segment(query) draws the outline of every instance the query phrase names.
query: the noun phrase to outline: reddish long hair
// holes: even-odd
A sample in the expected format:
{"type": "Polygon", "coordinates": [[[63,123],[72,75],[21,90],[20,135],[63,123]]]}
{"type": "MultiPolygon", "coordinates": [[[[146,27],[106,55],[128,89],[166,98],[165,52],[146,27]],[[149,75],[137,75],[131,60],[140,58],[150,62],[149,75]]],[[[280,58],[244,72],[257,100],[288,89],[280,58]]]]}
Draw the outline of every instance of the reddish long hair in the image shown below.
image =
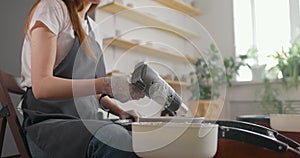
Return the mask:
{"type": "MultiPolygon", "coordinates": [[[[92,57],[95,61],[96,58],[95,55],[91,49],[86,39],[87,36],[81,24],[80,19],[77,13],[77,12],[81,11],[84,7],[84,0],[62,0],[65,4],[67,7],[70,19],[74,30],[78,37],[80,43],[83,44],[85,50],[88,56],[92,57]]],[[[34,12],[41,0],[37,0],[33,6],[32,7],[29,13],[25,27],[24,34],[26,35],[30,25],[30,22],[32,18],[34,12]]],[[[94,4],[89,8],[88,13],[94,11],[97,6],[97,4],[94,4]]]]}

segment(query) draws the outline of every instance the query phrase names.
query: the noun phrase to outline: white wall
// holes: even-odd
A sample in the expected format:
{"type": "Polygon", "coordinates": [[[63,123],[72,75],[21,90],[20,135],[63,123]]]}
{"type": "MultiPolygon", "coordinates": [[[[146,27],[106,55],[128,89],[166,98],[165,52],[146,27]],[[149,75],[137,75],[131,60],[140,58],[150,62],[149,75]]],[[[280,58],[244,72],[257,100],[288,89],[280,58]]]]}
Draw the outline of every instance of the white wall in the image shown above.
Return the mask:
{"type": "Polygon", "coordinates": [[[202,11],[204,14],[203,16],[199,16],[197,19],[208,31],[216,42],[224,58],[225,57],[233,56],[235,49],[234,47],[234,36],[233,15],[233,4],[232,0],[195,0],[194,4],[194,8],[195,7],[202,11]]]}

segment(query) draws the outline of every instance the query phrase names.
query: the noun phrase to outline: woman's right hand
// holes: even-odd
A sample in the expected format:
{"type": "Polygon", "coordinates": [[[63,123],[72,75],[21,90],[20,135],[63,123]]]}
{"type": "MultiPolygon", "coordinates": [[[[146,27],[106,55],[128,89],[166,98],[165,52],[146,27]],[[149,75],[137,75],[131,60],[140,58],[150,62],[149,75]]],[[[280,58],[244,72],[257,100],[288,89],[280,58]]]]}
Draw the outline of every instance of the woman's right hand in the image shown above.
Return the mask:
{"type": "Polygon", "coordinates": [[[124,111],[119,114],[119,117],[122,119],[132,119],[132,121],[137,122],[139,121],[139,117],[141,117],[141,115],[135,110],[127,110],[129,111],[124,111]]]}

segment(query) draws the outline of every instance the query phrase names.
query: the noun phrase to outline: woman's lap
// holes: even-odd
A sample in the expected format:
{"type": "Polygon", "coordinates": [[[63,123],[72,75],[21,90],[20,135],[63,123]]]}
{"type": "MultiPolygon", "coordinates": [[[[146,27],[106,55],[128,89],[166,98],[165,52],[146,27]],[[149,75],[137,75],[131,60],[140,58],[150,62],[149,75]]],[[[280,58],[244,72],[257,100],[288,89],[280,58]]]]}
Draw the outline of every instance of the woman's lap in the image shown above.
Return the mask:
{"type": "Polygon", "coordinates": [[[129,158],[135,158],[136,156],[132,148],[132,141],[131,136],[127,130],[121,126],[119,125],[113,124],[109,124],[102,127],[96,132],[94,136],[91,140],[88,147],[87,153],[87,157],[90,158],[122,158],[120,157],[129,158]]]}
{"type": "MultiPolygon", "coordinates": [[[[132,150],[132,141],[131,136],[127,130],[121,126],[114,124],[108,124],[101,127],[100,127],[90,141],[88,147],[87,146],[86,157],[89,158],[122,158],[120,157],[129,158],[135,158],[136,156],[134,152],[132,150]]],[[[33,158],[49,158],[49,157],[46,152],[41,149],[27,136],[27,139],[31,154],[33,158]]]]}

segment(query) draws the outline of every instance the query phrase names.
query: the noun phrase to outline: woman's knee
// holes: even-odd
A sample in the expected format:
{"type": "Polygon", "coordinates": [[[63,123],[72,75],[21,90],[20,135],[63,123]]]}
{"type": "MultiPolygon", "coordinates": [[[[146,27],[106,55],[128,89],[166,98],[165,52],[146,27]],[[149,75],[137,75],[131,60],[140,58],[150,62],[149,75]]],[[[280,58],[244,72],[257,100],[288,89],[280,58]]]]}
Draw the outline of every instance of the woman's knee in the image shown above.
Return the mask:
{"type": "Polygon", "coordinates": [[[109,124],[111,125],[102,126],[104,127],[99,128],[95,135],[96,138],[100,141],[110,146],[121,150],[128,151],[132,151],[132,138],[128,131],[126,129],[119,125],[113,124],[109,124]]]}
{"type": "Polygon", "coordinates": [[[87,153],[88,157],[109,157],[111,158],[116,157],[122,157],[135,158],[136,156],[132,148],[132,141],[131,136],[127,130],[120,126],[119,125],[111,124],[112,125],[107,125],[102,127],[96,132],[94,136],[90,142],[87,153]]]}

